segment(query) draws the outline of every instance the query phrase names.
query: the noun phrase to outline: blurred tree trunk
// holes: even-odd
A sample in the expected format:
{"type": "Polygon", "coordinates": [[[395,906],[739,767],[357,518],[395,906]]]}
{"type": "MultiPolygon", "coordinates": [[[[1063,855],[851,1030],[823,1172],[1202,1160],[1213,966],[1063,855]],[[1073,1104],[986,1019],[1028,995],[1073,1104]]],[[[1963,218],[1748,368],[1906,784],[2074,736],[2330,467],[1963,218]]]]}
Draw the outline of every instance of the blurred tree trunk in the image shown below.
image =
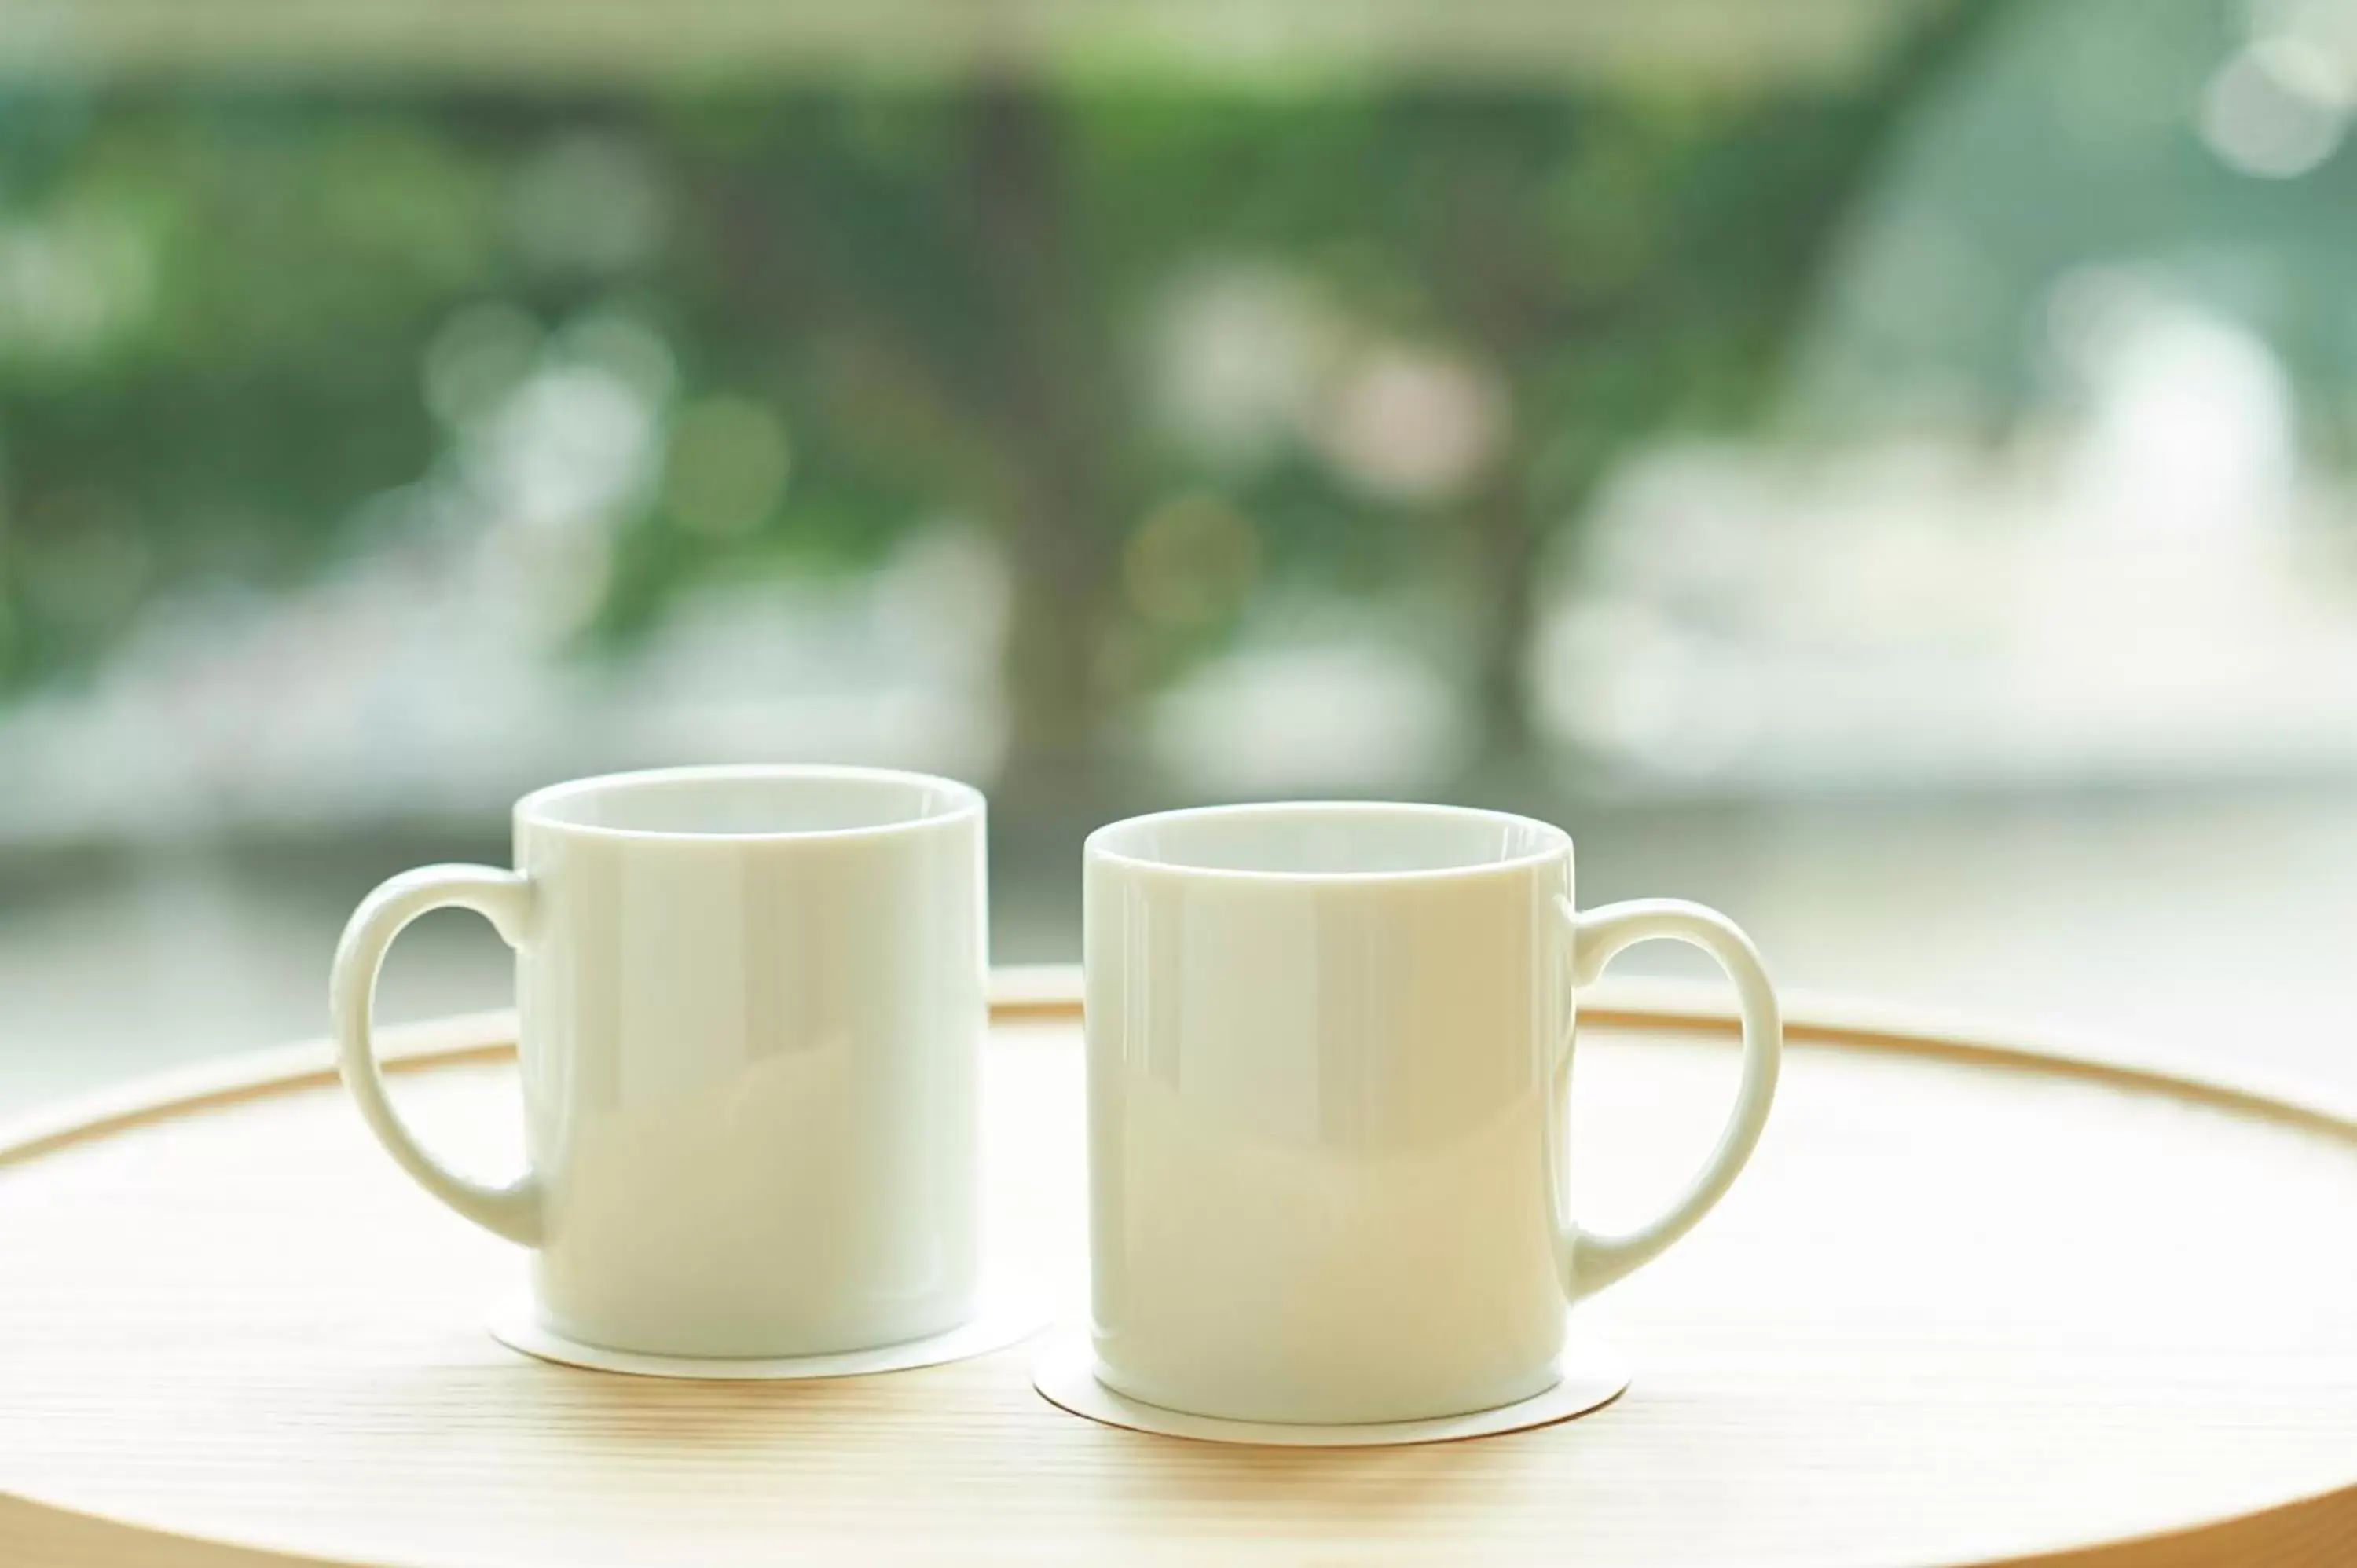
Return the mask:
{"type": "Polygon", "coordinates": [[[1520,472],[1501,466],[1471,499],[1467,516],[1471,556],[1470,574],[1481,609],[1475,626],[1475,716],[1482,744],[1476,762],[1484,773],[1518,766],[1536,750],[1532,676],[1542,595],[1539,583],[1543,557],[1541,522],[1523,494],[1520,472]]]}
{"type": "Polygon", "coordinates": [[[1609,449],[1595,442],[1581,453],[1577,472],[1565,472],[1559,460],[1544,494],[1534,494],[1523,466],[1511,461],[1487,479],[1471,499],[1466,515],[1473,585],[1481,607],[1474,625],[1473,698],[1480,744],[1472,761],[1473,772],[1482,779],[1512,783],[1535,768],[1541,749],[1535,708],[1539,638],[1549,589],[1561,586],[1559,576],[1550,571],[1549,546],[1567,527],[1576,528],[1608,474],[1609,449]]]}
{"type": "Polygon", "coordinates": [[[977,86],[968,105],[968,189],[976,259],[991,312],[989,361],[1004,379],[987,419],[1011,472],[997,525],[1014,579],[1004,676],[1008,705],[1009,749],[1001,787],[1009,799],[1063,800],[1090,794],[1103,761],[1099,747],[1107,712],[1106,649],[1116,618],[1117,532],[1104,468],[1117,415],[1112,371],[1074,237],[1060,134],[1048,96],[1033,84],[995,81],[977,86]]]}
{"type": "Polygon", "coordinates": [[[936,467],[895,476],[913,488],[973,507],[999,541],[1011,576],[1011,612],[1001,671],[1009,728],[1001,793],[1049,810],[1095,790],[1109,697],[1102,677],[1118,615],[1115,509],[1105,471],[1121,413],[1110,402],[1111,366],[1075,231],[1065,139],[1050,93],[1031,81],[986,79],[962,90],[952,105],[959,148],[941,187],[933,264],[954,303],[922,295],[924,274],[893,270],[890,249],[911,243],[903,230],[845,231],[860,212],[842,194],[788,162],[729,171],[700,205],[720,216],[720,246],[729,286],[744,318],[781,322],[806,338],[857,349],[866,376],[891,393],[845,399],[842,418],[889,423],[920,409],[934,438],[920,445],[936,467]]]}

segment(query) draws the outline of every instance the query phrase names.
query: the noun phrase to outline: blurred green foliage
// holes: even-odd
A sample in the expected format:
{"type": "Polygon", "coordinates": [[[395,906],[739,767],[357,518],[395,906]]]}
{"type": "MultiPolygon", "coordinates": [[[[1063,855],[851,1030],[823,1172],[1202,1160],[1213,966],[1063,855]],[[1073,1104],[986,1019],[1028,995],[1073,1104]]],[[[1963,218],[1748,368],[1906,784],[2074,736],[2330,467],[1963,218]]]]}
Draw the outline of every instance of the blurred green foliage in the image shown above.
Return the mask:
{"type": "Polygon", "coordinates": [[[907,532],[951,516],[987,525],[1004,543],[1017,593],[1007,658],[1018,765],[1048,776],[1094,757],[1110,715],[1219,641],[1260,583],[1291,575],[1367,588],[1437,580],[1473,607],[1470,668],[1497,747],[1521,746],[1532,594],[1547,533],[1576,520],[1613,457],[1664,429],[1739,424],[1762,406],[1850,199],[1898,118],[1963,47],[1981,5],[1937,12],[1887,67],[1851,84],[1771,96],[1642,82],[1503,95],[1361,85],[1287,93],[1003,85],[694,98],[19,92],[0,102],[0,684],[87,667],[159,591],[202,581],[269,587],[377,540],[390,495],[454,459],[562,336],[623,323],[622,347],[658,345],[666,362],[639,379],[661,429],[660,472],[608,501],[616,565],[593,635],[625,639],[699,579],[873,562],[907,532]],[[1189,332],[1238,338],[1188,391],[1189,332]]]}
{"type": "Polygon", "coordinates": [[[2146,284],[2259,338],[2299,394],[2293,411],[2306,455],[2345,466],[2357,452],[2357,415],[2347,392],[2357,368],[2357,313],[2350,310],[2346,260],[2357,240],[2357,158],[2347,155],[2348,111],[2333,62],[2351,12],[2345,5],[2242,6],[2212,0],[2048,0],[2016,8],[1973,69],[1968,90],[1946,93],[1915,123],[1896,177],[1882,185],[1816,327],[1804,414],[1853,435],[1922,423],[1926,401],[1945,419],[1991,425],[2015,408],[2067,402],[2053,351],[2072,280],[2106,273],[2146,284]],[[2236,162],[2216,123],[2221,87],[2268,62],[2320,70],[2319,101],[2275,93],[2244,109],[2269,136],[2310,143],[2314,165],[2260,171],[2236,162]]]}

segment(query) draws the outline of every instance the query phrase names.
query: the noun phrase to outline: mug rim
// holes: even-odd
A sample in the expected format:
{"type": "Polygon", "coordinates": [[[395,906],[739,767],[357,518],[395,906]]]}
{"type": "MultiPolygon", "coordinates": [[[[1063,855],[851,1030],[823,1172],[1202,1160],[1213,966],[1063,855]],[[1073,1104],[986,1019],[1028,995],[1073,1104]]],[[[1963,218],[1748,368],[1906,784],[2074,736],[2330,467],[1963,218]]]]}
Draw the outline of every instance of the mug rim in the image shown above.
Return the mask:
{"type": "Polygon", "coordinates": [[[1237,803],[1173,809],[1129,817],[1098,826],[1084,840],[1084,858],[1133,872],[1234,882],[1297,885],[1333,883],[1357,885],[1467,879],[1515,873],[1568,857],[1573,850],[1572,835],[1559,825],[1520,813],[1442,803],[1377,800],[1299,800],[1237,803]],[[1535,832],[1537,846],[1507,858],[1420,868],[1313,871],[1194,865],[1111,848],[1111,835],[1156,822],[1252,816],[1409,816],[1511,824],[1535,832]]]}
{"type": "Polygon", "coordinates": [[[980,789],[961,780],[909,770],[853,765],[786,763],[728,763],[663,767],[587,776],[543,786],[522,796],[511,812],[515,825],[611,840],[655,843],[750,843],[835,842],[892,837],[980,819],[985,800],[980,789]],[[800,779],[926,787],[949,795],[947,809],[877,823],[848,827],[743,831],[628,828],[582,822],[551,814],[551,808],[577,797],[675,783],[800,779]]]}

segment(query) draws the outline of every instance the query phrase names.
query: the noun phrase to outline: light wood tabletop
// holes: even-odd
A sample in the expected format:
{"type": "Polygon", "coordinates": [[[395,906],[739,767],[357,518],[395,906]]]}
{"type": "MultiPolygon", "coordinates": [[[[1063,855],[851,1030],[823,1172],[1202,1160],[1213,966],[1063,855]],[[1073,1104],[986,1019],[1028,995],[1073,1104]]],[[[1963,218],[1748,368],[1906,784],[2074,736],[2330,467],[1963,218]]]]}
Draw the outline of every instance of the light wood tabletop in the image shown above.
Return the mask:
{"type": "MultiPolygon", "coordinates": [[[[0,1564],[425,1565],[850,1563],[1950,1563],[2040,1561],[2104,1564],[2357,1563],[2357,1118],[2345,1107],[1804,1001],[1793,1007],[1784,1089],[1754,1165],[1721,1208],[1671,1254],[1579,1312],[1633,1364],[1631,1391],[1598,1413],[1530,1433],[1421,1447],[1309,1451],[1198,1444],[1102,1427],[1051,1408],[1028,1384],[1038,1341],[967,1362],[883,1376],[796,1383],[683,1383],[582,1372],[524,1359],[487,1337],[485,1311],[520,1279],[520,1255],[434,1206],[374,1148],[317,1047],[264,1054],[148,1083],[0,1134],[0,1564]]],[[[1731,1026],[1706,996],[1607,986],[1585,1013],[1574,1093],[1573,1173],[1582,1218],[1607,1224],[1641,1213],[1684,1176],[1716,1127],[1735,1079],[1731,1026]]],[[[990,1244],[1076,1312],[1085,1274],[1078,1013],[1068,974],[1003,976],[987,1073],[990,1244]]],[[[520,1158],[509,1018],[492,1014],[411,1030],[393,1047],[401,1099],[435,1140],[493,1171],[520,1158]]]]}

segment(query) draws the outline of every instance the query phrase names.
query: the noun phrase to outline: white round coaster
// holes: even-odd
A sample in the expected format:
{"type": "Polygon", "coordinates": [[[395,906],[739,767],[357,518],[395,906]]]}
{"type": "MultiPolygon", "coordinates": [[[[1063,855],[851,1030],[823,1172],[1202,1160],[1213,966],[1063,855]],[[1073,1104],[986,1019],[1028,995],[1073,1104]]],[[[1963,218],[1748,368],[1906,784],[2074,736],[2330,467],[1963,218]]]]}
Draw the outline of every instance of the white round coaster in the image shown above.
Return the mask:
{"type": "Polygon", "coordinates": [[[702,1380],[786,1380],[833,1378],[909,1369],[976,1357],[1004,1348],[1037,1332],[1047,1317],[1037,1293],[985,1286],[979,1310],[966,1322],[939,1334],[894,1344],[807,1357],[757,1359],[678,1357],[619,1350],[576,1341],[553,1332],[542,1323],[528,1293],[521,1293],[500,1305],[490,1317],[490,1333],[501,1343],[540,1359],[577,1368],[640,1376],[702,1380]]]}
{"type": "Polygon", "coordinates": [[[1048,1401],[1069,1412],[1118,1427],[1169,1436],[1245,1444],[1315,1447],[1361,1447],[1426,1444],[1509,1433],[1562,1421],[1601,1408],[1623,1392],[1631,1380],[1625,1363],[1600,1341],[1575,1335],[1562,1357],[1560,1382],[1526,1400],[1491,1409],[1420,1421],[1349,1425],[1302,1425],[1232,1421],[1168,1410],[1124,1396],[1097,1380],[1092,1347],[1085,1331],[1060,1327],[1048,1338],[1034,1370],[1034,1387],[1048,1401]]]}

